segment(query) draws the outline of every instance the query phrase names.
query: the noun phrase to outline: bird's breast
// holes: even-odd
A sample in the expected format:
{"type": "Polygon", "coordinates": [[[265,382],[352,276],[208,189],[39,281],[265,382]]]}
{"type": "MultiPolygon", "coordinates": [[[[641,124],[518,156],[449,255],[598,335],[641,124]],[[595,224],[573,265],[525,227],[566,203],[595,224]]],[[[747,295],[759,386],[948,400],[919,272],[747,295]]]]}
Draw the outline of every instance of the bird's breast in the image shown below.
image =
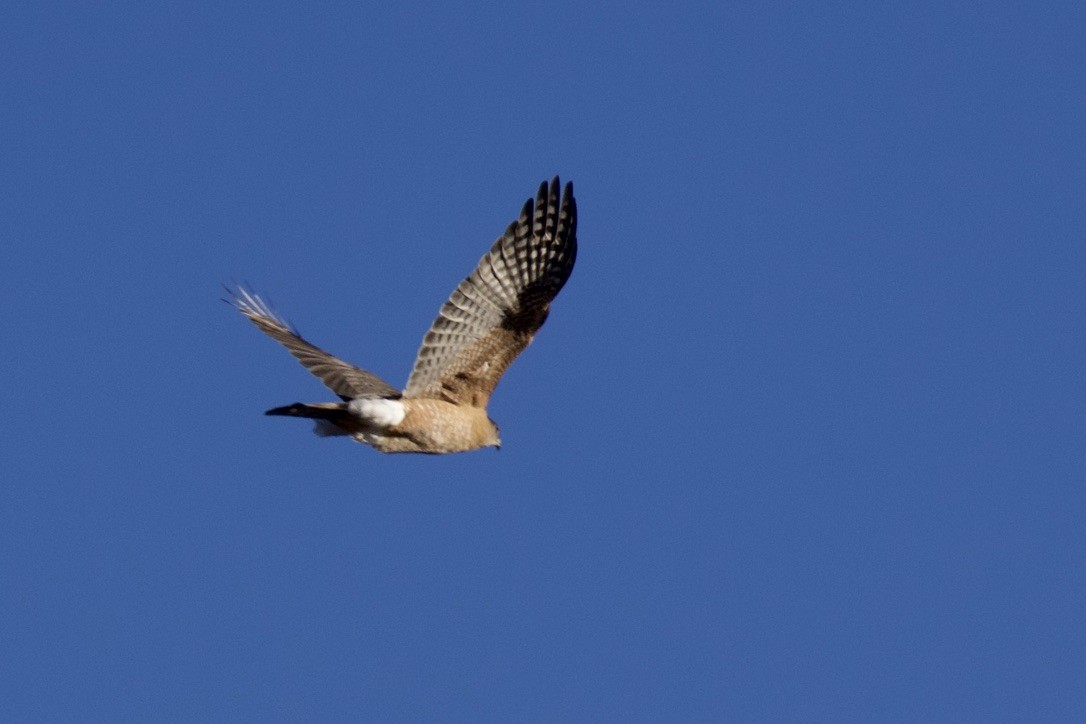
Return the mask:
{"type": "Polygon", "coordinates": [[[402,401],[405,414],[402,421],[388,428],[387,434],[407,437],[414,441],[423,452],[455,452],[475,449],[485,444],[485,435],[479,431],[490,427],[485,411],[479,408],[452,404],[441,400],[421,399],[407,399],[402,401]]]}

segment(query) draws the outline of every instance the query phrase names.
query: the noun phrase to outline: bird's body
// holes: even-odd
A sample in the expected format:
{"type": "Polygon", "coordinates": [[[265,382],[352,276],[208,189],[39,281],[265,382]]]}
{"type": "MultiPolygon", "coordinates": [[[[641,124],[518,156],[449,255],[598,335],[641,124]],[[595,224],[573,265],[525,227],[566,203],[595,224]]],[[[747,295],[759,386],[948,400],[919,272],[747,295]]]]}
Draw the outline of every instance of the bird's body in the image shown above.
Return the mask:
{"type": "Polygon", "coordinates": [[[501,445],[497,427],[485,412],[489,397],[511,362],[526,348],[548,316],[550,304],[570,275],[576,258],[576,203],[569,183],[560,197],[558,178],[541,185],[534,204],[529,198],[521,213],[446,301],[424,338],[409,380],[402,393],[371,373],[344,362],[307,342],[255,294],[243,288],[231,293],[231,303],[263,331],[284,345],[300,362],[342,399],[339,403],[295,403],[270,410],[266,414],[310,418],[316,420],[316,433],[323,436],[349,436],[382,452],[451,453],[501,445]]]}
{"type": "Polygon", "coordinates": [[[317,420],[317,433],[322,436],[349,436],[382,452],[407,452],[441,454],[466,451],[500,444],[496,428],[483,408],[456,405],[442,400],[416,399],[357,398],[348,402],[304,404],[300,403],[267,411],[272,415],[307,417],[317,420]]]}

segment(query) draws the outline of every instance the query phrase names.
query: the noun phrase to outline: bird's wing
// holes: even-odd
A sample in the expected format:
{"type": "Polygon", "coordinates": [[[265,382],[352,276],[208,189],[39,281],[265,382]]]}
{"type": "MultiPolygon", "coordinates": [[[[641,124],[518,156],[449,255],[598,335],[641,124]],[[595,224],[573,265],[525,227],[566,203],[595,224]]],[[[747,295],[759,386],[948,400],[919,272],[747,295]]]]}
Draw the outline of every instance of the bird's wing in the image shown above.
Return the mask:
{"type": "Polygon", "coordinates": [[[301,337],[297,330],[275,313],[267,303],[252,291],[240,286],[237,290],[225,288],[231,298],[225,300],[253,322],[262,331],[285,346],[294,357],[329,388],[344,400],[367,396],[386,397],[399,397],[401,392],[373,374],[337,358],[313,345],[301,337]]]}
{"type": "Polygon", "coordinates": [[[519,218],[509,226],[469,276],[461,282],[444,305],[425,336],[403,396],[441,399],[457,404],[485,407],[493,390],[510,364],[526,347],[547,318],[550,304],[570,276],[576,257],[576,206],[571,182],[559,196],[559,180],[556,176],[549,184],[541,183],[536,200],[527,199],[519,218]]]}

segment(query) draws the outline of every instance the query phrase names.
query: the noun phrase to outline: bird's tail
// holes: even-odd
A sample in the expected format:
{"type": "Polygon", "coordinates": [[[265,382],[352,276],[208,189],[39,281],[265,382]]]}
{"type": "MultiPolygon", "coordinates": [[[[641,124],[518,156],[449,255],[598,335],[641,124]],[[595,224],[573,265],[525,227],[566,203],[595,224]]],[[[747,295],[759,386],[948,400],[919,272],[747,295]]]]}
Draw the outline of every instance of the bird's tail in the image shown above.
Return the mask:
{"type": "Polygon", "coordinates": [[[297,403],[268,410],[264,414],[272,416],[288,416],[312,419],[316,421],[314,432],[320,436],[349,435],[357,431],[358,425],[358,418],[349,411],[345,402],[337,403],[297,403]]]}

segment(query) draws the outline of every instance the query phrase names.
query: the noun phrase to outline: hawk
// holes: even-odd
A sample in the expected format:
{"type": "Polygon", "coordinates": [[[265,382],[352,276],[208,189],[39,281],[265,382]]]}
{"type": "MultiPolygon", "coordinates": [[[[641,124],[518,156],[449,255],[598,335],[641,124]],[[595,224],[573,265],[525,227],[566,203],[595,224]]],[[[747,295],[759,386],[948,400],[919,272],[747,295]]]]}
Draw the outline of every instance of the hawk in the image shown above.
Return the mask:
{"type": "Polygon", "coordinates": [[[514,359],[527,347],[547,318],[550,305],[571,274],[577,254],[576,205],[571,182],[559,194],[559,178],[541,184],[535,199],[528,198],[517,220],[511,223],[480,261],[474,271],[457,286],[426,333],[404,390],[400,391],[373,374],[337,358],[308,342],[253,291],[244,287],[228,290],[231,304],[267,335],[284,345],[295,358],[339,397],[340,402],[291,404],[266,411],[266,415],[314,418],[316,435],[348,436],[381,452],[445,454],[501,445],[498,426],[487,416],[487,403],[500,379],[514,359]]]}

